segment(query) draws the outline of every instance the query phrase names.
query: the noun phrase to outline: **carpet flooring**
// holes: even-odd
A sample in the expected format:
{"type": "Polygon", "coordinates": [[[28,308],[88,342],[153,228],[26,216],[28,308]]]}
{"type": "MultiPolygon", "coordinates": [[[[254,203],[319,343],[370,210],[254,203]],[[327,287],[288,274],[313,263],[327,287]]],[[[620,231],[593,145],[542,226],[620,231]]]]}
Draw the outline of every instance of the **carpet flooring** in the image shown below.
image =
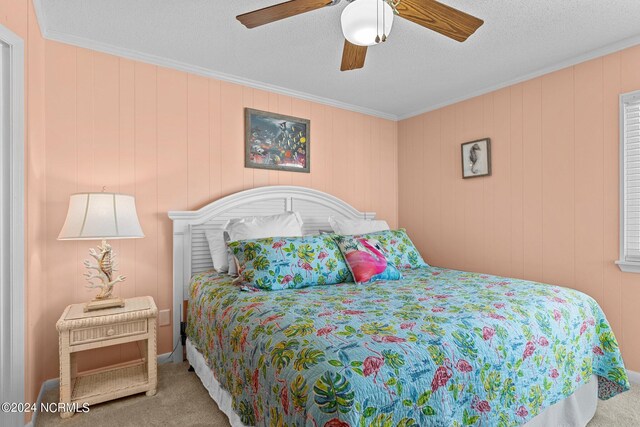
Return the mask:
{"type": "MultiPolygon", "coordinates": [[[[93,406],[89,413],[79,413],[68,419],[62,419],[56,413],[39,413],[35,426],[59,426],[68,427],[81,426],[94,427],[185,426],[202,426],[229,427],[228,419],[211,399],[195,373],[187,372],[188,364],[176,364],[168,363],[159,365],[159,378],[158,393],[152,397],[141,394],[93,406]]],[[[640,427],[640,386],[634,384],[631,390],[607,401],[599,401],[597,413],[587,427],[640,427]]],[[[43,402],[58,402],[58,389],[48,391],[43,398],[43,402]]]]}

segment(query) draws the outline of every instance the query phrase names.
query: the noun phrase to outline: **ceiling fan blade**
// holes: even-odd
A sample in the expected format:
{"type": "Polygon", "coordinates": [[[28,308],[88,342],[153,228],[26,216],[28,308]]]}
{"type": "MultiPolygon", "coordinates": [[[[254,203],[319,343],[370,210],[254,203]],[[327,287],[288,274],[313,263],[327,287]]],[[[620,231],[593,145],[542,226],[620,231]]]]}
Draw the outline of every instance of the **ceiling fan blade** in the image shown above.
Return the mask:
{"type": "Polygon", "coordinates": [[[401,0],[397,7],[399,16],[460,42],[463,42],[477,30],[485,21],[434,0],[401,0]]]}
{"type": "Polygon", "coordinates": [[[291,0],[286,2],[267,7],[240,15],[236,17],[240,22],[248,28],[252,28],[311,11],[324,7],[332,3],[332,0],[291,0]]]}
{"type": "Polygon", "coordinates": [[[358,69],[362,68],[364,66],[367,50],[367,46],[361,46],[355,45],[346,40],[344,45],[342,61],[341,66],[341,71],[346,71],[358,69]]]}

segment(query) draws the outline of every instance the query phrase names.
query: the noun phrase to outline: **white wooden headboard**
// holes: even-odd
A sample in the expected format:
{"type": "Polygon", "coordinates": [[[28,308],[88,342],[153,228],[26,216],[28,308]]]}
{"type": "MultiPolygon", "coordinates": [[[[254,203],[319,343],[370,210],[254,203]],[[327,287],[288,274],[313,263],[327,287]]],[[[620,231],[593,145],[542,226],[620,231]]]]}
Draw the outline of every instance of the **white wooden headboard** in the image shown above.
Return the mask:
{"type": "MultiPolygon", "coordinates": [[[[303,187],[289,186],[267,186],[239,192],[217,200],[196,211],[170,211],[169,216],[173,221],[173,337],[180,347],[180,322],[182,318],[183,301],[188,298],[188,288],[191,276],[195,273],[211,269],[213,266],[204,230],[220,229],[230,219],[239,217],[272,215],[289,211],[298,211],[304,221],[304,234],[315,234],[322,230],[331,231],[327,217],[332,216],[354,219],[375,219],[375,212],[360,212],[347,203],[335,197],[323,192],[303,187]]],[[[174,361],[178,362],[182,360],[181,348],[174,351],[174,361]]]]}

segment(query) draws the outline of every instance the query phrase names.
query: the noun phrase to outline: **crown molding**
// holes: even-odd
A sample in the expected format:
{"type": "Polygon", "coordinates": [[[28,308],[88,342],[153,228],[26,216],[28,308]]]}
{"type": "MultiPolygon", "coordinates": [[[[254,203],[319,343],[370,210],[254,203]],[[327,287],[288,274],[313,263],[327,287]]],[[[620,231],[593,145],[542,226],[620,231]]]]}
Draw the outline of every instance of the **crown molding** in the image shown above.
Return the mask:
{"type": "Polygon", "coordinates": [[[394,121],[399,118],[395,115],[339,101],[258,81],[240,77],[225,73],[214,71],[210,69],[180,61],[170,59],[89,39],[60,31],[49,29],[46,23],[46,15],[42,4],[43,0],[34,0],[34,5],[42,36],[46,39],[117,56],[158,66],[241,85],[257,89],[271,92],[325,105],[394,121]]]}
{"type": "Polygon", "coordinates": [[[45,0],[33,0],[36,15],[42,35],[46,39],[110,54],[121,57],[202,76],[238,84],[253,88],[272,92],[355,112],[394,121],[400,121],[448,106],[523,82],[569,67],[640,44],[640,34],[604,46],[523,75],[519,77],[469,93],[463,96],[448,99],[439,103],[428,105],[418,110],[405,114],[397,115],[371,109],[274,85],[215,71],[191,64],[104,43],[47,28],[46,17],[42,3],[45,0]]]}
{"type": "Polygon", "coordinates": [[[453,98],[424,108],[416,111],[398,116],[397,119],[399,121],[407,119],[479,96],[514,85],[563,69],[600,57],[617,52],[636,45],[640,45],[640,35],[636,35],[568,59],[508,81],[481,89],[460,97],[453,98]]]}

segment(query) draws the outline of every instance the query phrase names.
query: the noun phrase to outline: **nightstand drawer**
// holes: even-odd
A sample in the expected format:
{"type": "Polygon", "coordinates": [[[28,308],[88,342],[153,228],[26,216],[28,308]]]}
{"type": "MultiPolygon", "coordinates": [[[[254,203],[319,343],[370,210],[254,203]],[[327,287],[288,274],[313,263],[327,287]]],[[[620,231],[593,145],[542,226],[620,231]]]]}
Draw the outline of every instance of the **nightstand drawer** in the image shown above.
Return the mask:
{"type": "Polygon", "coordinates": [[[71,330],[70,333],[70,345],[74,345],[110,339],[120,337],[146,333],[147,331],[147,319],[140,319],[140,320],[108,325],[103,325],[81,329],[71,330]]]}

